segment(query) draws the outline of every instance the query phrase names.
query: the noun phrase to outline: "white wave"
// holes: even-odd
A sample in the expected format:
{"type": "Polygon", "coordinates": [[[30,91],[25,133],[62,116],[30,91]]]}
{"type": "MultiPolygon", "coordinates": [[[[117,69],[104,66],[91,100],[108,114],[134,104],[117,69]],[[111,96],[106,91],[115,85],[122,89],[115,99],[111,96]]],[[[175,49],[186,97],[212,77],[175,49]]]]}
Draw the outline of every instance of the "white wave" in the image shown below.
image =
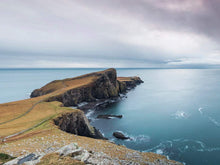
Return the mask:
{"type": "Polygon", "coordinates": [[[136,136],[130,136],[131,140],[137,143],[147,143],[151,141],[149,140],[151,140],[149,136],[145,135],[140,135],[136,136]]]}
{"type": "Polygon", "coordinates": [[[78,107],[81,107],[88,104],[88,102],[82,102],[78,104],[78,107]]]}
{"type": "Polygon", "coordinates": [[[175,119],[187,119],[190,115],[183,111],[178,111],[176,112],[172,115],[175,119]]]}
{"type": "Polygon", "coordinates": [[[87,118],[91,119],[91,116],[94,114],[94,110],[87,110],[89,111],[85,114],[87,118]]]}
{"type": "Polygon", "coordinates": [[[190,151],[191,152],[209,152],[220,151],[220,147],[209,147],[203,142],[198,140],[188,139],[172,139],[174,140],[170,140],[164,141],[160,143],[156,146],[147,150],[143,151],[146,152],[153,152],[162,154],[168,156],[175,154],[177,152],[178,155],[178,152],[182,153],[190,151]]]}
{"type": "Polygon", "coordinates": [[[201,141],[198,140],[194,141],[202,147],[200,148],[205,148],[205,144],[201,141]]]}
{"type": "Polygon", "coordinates": [[[209,116],[210,117],[208,117],[210,121],[218,127],[220,127],[220,123],[213,118],[209,116]]]}
{"type": "Polygon", "coordinates": [[[202,112],[203,108],[201,107],[197,110],[199,111],[202,116],[203,114],[203,110],[202,112]]]}
{"type": "Polygon", "coordinates": [[[162,155],[163,154],[163,150],[159,149],[158,150],[157,148],[156,153],[162,155]]]}

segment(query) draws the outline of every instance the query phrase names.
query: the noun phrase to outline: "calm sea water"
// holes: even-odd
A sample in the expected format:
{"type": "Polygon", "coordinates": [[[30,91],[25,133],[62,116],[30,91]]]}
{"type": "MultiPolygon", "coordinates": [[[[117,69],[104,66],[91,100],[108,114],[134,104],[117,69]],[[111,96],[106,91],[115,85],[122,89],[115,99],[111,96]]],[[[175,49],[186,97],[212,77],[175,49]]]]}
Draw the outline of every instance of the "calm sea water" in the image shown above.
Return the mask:
{"type": "MultiPolygon", "coordinates": [[[[125,145],[130,148],[142,151],[153,152],[169,156],[169,158],[184,162],[188,165],[220,165],[220,74],[220,70],[196,69],[128,69],[118,69],[118,76],[132,76],[136,75],[141,77],[145,82],[129,92],[126,98],[104,110],[87,114],[92,120],[92,124],[103,132],[107,138],[116,142],[116,143],[125,145]],[[94,118],[99,114],[123,114],[123,119],[113,119],[107,120],[94,118]],[[115,131],[121,131],[133,139],[124,141],[113,138],[112,133],[115,131]]],[[[0,72],[0,89],[1,93],[0,98],[1,103],[13,101],[28,98],[32,90],[40,87],[53,80],[77,76],[82,74],[100,70],[101,69],[22,69],[18,70],[14,69],[2,69],[0,72]]]]}

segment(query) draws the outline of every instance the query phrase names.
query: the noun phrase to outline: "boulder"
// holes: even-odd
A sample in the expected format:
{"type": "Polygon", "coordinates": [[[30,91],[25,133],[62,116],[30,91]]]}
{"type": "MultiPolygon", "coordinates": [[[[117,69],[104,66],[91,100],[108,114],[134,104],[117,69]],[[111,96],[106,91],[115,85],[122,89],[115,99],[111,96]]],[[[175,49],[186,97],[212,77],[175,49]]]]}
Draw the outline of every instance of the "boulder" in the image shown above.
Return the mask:
{"type": "Polygon", "coordinates": [[[125,140],[126,139],[130,139],[130,138],[125,136],[123,133],[119,132],[115,132],[114,131],[113,136],[119,139],[125,140]]]}
{"type": "Polygon", "coordinates": [[[60,156],[66,156],[74,152],[80,148],[76,145],[78,144],[72,143],[70,144],[65,146],[56,151],[57,154],[58,152],[60,156]]]}

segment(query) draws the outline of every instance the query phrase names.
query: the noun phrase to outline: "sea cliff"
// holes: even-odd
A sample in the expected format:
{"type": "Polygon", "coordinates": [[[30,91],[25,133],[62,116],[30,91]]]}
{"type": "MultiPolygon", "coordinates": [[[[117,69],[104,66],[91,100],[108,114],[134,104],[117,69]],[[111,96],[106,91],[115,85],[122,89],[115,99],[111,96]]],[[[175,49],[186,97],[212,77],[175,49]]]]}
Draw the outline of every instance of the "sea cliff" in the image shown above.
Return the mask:
{"type": "MultiPolygon", "coordinates": [[[[71,106],[76,106],[83,102],[92,103],[88,105],[94,105],[98,102],[105,100],[117,98],[128,90],[143,82],[139,77],[117,77],[116,69],[109,69],[102,71],[88,74],[78,77],[52,81],[39,89],[34,90],[31,94],[31,98],[15,102],[0,104],[0,140],[0,151],[15,157],[22,156],[17,159],[17,162],[26,160],[25,155],[38,152],[41,155],[47,155],[54,152],[62,147],[71,143],[76,143],[85,150],[91,153],[102,153],[107,156],[109,160],[113,160],[119,164],[127,164],[131,163],[136,164],[181,164],[177,162],[169,160],[166,157],[152,153],[141,153],[137,151],[131,150],[123,146],[119,146],[106,140],[98,130],[92,126],[90,124],[83,111],[79,109],[68,108],[71,106]]],[[[63,155],[55,155],[56,159],[64,159],[63,155]]],[[[42,159],[42,163],[40,160],[37,162],[42,164],[45,159],[42,159]]],[[[86,161],[79,161],[83,164],[87,164],[86,161]]],[[[25,164],[32,163],[29,161],[24,162],[25,164]]],[[[101,164],[97,160],[95,164],[101,164]]],[[[54,159],[54,157],[49,159],[54,159]]]]}
{"type": "Polygon", "coordinates": [[[57,95],[50,97],[49,97],[47,101],[58,101],[62,102],[65,106],[75,106],[80,103],[83,102],[90,102],[95,101],[98,99],[107,99],[120,96],[119,95],[119,94],[125,92],[128,88],[133,88],[137,85],[143,82],[139,77],[127,77],[125,78],[121,77],[117,78],[117,75],[116,70],[111,68],[101,72],[96,72],[70,79],[59,80],[53,81],[39,89],[34,90],[31,94],[31,97],[36,97],[48,94],[54,92],[63,88],[66,88],[67,90],[57,95]],[[77,86],[78,83],[84,83],[82,82],[88,82],[85,84],[80,85],[82,86],[77,86]]]}

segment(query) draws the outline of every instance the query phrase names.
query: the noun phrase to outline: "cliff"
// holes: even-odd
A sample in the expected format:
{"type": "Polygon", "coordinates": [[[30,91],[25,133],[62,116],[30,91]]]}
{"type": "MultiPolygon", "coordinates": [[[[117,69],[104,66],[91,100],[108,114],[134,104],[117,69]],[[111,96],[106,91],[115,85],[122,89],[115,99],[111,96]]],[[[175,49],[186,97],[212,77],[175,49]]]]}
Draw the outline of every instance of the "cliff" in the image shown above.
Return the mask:
{"type": "MultiPolygon", "coordinates": [[[[49,102],[56,101],[62,102],[64,106],[75,106],[82,102],[97,102],[97,100],[102,99],[106,100],[107,99],[114,98],[118,97],[120,93],[126,92],[127,89],[134,88],[138,84],[144,82],[138,77],[121,77],[117,78],[117,74],[115,69],[111,68],[100,72],[96,72],[84,75],[78,77],[61,80],[56,80],[49,83],[39,89],[34,90],[31,94],[31,98],[46,95],[51,95],[43,101],[49,102]]],[[[95,138],[104,138],[100,132],[95,128],[90,125],[88,121],[83,112],[72,113],[64,114],[54,120],[55,124],[62,130],[71,133],[79,135],[84,136],[95,138]]]]}
{"type": "Polygon", "coordinates": [[[120,93],[125,92],[128,88],[132,88],[139,84],[143,82],[139,77],[133,77],[121,78],[117,79],[116,69],[107,69],[107,70],[99,72],[97,72],[85,75],[70,79],[59,80],[53,81],[39,89],[34,90],[31,94],[31,97],[36,97],[52,93],[61,89],[64,89],[65,91],[56,95],[49,97],[47,101],[58,101],[62,102],[65,106],[75,106],[80,103],[83,102],[90,102],[95,101],[98,99],[107,99],[111,98],[118,97],[120,93]]]}

